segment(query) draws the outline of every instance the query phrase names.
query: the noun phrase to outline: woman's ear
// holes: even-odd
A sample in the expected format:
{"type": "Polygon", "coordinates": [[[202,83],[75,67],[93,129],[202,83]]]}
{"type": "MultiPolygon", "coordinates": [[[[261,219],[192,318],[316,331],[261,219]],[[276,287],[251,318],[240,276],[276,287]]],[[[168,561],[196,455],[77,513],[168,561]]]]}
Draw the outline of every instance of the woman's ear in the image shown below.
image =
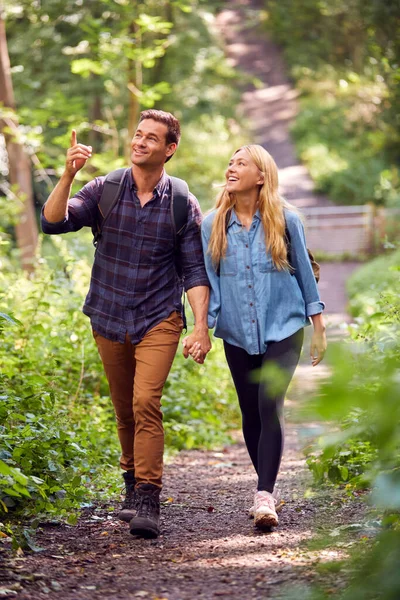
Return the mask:
{"type": "Polygon", "coordinates": [[[260,173],[260,176],[258,182],[257,180],[257,185],[263,185],[265,181],[265,178],[264,173],[260,173]]]}

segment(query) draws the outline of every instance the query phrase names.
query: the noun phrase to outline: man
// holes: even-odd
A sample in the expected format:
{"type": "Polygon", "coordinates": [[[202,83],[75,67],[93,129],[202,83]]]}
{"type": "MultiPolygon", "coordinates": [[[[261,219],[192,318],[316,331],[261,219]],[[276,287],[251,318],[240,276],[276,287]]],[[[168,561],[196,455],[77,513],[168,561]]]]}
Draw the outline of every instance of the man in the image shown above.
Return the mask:
{"type": "MultiPolygon", "coordinates": [[[[116,417],[118,432],[122,453],[120,461],[126,487],[126,498],[118,518],[130,522],[130,533],[146,537],[156,537],[159,533],[160,492],[162,484],[164,437],[160,404],[162,390],[172,364],[183,326],[181,297],[182,289],[175,262],[175,238],[171,215],[171,181],[163,166],[175,154],[180,138],[180,123],[172,114],[148,109],[141,113],[139,124],[131,143],[132,168],[127,171],[120,198],[105,221],[95,255],[89,291],[82,311],[90,317],[93,332],[109,384],[116,417]]],[[[74,177],[92,155],[92,147],[78,144],[73,130],[64,173],[42,210],[42,228],[45,233],[55,234],[80,230],[83,226],[94,227],[98,218],[98,206],[105,178],[99,177],[85,185],[73,198],[69,198],[74,177]]],[[[196,198],[189,193],[187,222],[179,241],[179,259],[186,291],[195,319],[194,331],[184,341],[184,354],[186,358],[195,342],[201,345],[203,361],[211,346],[207,325],[209,286],[203,262],[200,234],[201,212],[196,198]]]]}

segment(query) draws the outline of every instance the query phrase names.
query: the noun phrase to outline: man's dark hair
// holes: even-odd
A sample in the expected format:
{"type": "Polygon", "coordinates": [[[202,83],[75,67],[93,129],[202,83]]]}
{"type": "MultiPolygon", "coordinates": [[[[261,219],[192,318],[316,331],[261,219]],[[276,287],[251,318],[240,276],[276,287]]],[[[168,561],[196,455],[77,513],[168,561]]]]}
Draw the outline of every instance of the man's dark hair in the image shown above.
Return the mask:
{"type": "MultiPolygon", "coordinates": [[[[171,113],[153,109],[148,109],[140,113],[139,123],[146,119],[151,119],[157,122],[164,123],[167,127],[166,141],[167,145],[173,143],[179,144],[180,138],[181,137],[180,124],[177,118],[172,115],[171,113]]],[[[171,159],[173,155],[172,155],[166,159],[166,162],[171,159]]]]}

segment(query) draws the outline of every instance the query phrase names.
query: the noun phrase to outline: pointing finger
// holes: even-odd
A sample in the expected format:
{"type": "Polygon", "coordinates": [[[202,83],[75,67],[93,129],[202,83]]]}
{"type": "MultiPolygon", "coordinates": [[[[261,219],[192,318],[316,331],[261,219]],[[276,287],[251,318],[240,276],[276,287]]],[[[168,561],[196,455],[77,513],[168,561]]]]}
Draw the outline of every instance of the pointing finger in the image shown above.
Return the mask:
{"type": "Polygon", "coordinates": [[[77,141],[76,131],[74,128],[71,133],[71,141],[70,146],[72,147],[76,145],[77,141]]]}

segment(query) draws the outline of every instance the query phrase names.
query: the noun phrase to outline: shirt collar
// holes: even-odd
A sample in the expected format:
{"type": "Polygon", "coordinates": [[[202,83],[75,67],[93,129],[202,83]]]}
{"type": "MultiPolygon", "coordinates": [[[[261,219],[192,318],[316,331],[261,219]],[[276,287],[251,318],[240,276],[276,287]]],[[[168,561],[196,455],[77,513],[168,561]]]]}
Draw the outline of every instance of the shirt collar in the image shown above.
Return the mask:
{"type": "MultiPolygon", "coordinates": [[[[163,170],[162,174],[159,180],[154,189],[154,193],[157,194],[158,197],[162,198],[168,179],[165,170],[163,170]]],[[[137,190],[136,184],[133,176],[132,169],[129,169],[129,178],[128,180],[130,189],[137,190]]]]}
{"type": "MultiPolygon", "coordinates": [[[[236,214],[235,210],[233,208],[231,211],[230,218],[228,224],[228,228],[234,223],[238,224],[240,226],[242,225],[239,219],[236,214]]],[[[260,221],[261,221],[261,216],[258,208],[253,218],[254,221],[254,217],[255,218],[260,221]]]]}

